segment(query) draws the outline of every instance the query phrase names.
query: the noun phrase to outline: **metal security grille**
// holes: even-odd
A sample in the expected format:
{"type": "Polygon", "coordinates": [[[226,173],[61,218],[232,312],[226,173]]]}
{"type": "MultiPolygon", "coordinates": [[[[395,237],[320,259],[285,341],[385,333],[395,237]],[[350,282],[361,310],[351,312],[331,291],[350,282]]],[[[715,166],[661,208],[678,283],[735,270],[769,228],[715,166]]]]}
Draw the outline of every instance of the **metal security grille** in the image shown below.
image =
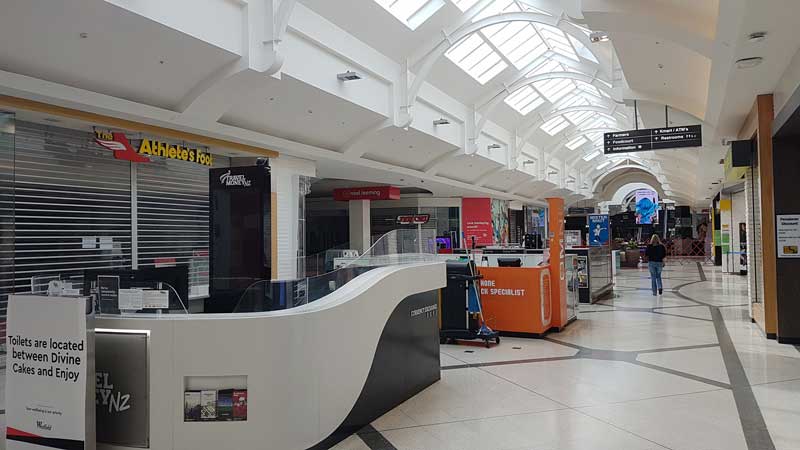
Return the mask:
{"type": "Polygon", "coordinates": [[[208,294],[209,201],[208,196],[209,184],[207,167],[174,160],[154,160],[150,163],[137,165],[135,190],[137,199],[138,267],[152,267],[158,265],[188,265],[190,278],[190,297],[208,294]]]}
{"type": "MultiPolygon", "coordinates": [[[[113,154],[91,142],[89,133],[17,121],[15,134],[14,179],[14,221],[13,276],[3,282],[3,292],[31,292],[32,277],[41,277],[44,286],[49,278],[74,278],[76,282],[81,281],[83,269],[118,268],[131,268],[131,228],[130,163],[113,159],[113,154]]],[[[3,265],[3,272],[13,269],[3,265]]]]}
{"type": "Polygon", "coordinates": [[[14,219],[13,202],[13,172],[12,167],[14,151],[14,114],[0,112],[0,348],[4,341],[8,292],[12,284],[13,274],[13,245],[14,241],[13,226],[14,219]]]}

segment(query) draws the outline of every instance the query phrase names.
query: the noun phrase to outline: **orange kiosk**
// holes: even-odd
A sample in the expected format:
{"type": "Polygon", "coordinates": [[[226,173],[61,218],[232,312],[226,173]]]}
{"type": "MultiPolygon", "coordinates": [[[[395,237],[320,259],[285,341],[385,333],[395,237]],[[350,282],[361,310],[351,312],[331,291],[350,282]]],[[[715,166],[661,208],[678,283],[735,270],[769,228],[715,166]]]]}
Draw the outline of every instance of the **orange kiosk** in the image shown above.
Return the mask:
{"type": "Polygon", "coordinates": [[[565,264],[566,258],[564,243],[564,200],[560,198],[548,198],[549,214],[549,262],[543,265],[534,267],[478,267],[479,272],[483,277],[480,282],[483,313],[489,327],[506,335],[541,336],[553,329],[560,330],[568,324],[566,270],[565,264]]]}

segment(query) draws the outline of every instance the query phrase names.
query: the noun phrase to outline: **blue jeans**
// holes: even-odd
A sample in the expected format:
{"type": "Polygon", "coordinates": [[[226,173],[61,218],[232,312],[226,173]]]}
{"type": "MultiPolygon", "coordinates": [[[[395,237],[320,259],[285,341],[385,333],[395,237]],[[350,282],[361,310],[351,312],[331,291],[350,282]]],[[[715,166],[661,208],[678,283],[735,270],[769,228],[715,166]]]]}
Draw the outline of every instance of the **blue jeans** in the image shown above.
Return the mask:
{"type": "Polygon", "coordinates": [[[649,262],[648,266],[651,278],[651,282],[653,294],[657,294],[659,290],[663,289],[662,275],[662,271],[664,266],[664,262],[649,262]]]}

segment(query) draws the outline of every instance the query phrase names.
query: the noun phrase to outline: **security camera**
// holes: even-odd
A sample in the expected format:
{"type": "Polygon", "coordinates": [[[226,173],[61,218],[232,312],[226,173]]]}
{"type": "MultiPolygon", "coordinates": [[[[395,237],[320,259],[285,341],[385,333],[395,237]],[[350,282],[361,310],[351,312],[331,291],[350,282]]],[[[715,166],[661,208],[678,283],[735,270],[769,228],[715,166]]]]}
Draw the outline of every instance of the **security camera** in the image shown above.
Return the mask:
{"type": "Polygon", "coordinates": [[[607,33],[602,31],[594,31],[596,32],[592,32],[589,36],[590,42],[594,43],[605,42],[609,41],[610,39],[607,33]]]}

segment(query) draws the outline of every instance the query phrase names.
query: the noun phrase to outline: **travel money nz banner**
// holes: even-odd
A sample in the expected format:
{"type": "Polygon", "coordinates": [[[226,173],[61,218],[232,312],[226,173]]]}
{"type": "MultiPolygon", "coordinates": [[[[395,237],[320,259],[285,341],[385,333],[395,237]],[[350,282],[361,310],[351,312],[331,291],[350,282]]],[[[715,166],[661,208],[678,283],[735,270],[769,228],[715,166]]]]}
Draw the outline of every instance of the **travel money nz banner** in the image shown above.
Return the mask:
{"type": "Polygon", "coordinates": [[[90,345],[87,339],[86,299],[80,298],[11,295],[8,304],[6,383],[7,450],[54,449],[77,449],[94,448],[94,444],[86,447],[87,423],[94,424],[91,418],[87,421],[87,375],[90,365],[87,355],[90,345]]]}

